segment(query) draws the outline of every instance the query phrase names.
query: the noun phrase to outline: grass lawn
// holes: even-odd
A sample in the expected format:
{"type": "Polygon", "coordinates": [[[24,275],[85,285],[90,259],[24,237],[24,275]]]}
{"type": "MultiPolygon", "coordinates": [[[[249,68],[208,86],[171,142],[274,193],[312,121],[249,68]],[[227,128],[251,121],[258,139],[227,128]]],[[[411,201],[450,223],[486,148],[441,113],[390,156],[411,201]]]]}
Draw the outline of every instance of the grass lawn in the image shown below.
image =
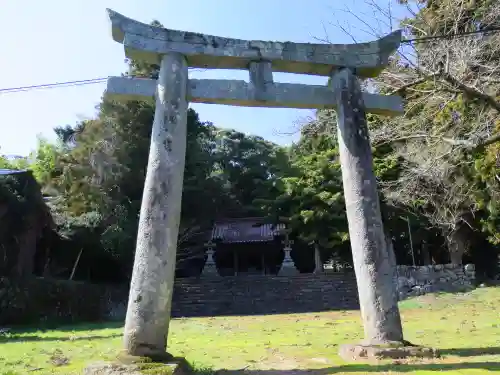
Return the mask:
{"type": "MultiPolygon", "coordinates": [[[[439,371],[448,374],[487,374],[500,371],[500,288],[483,288],[467,294],[425,296],[405,301],[401,305],[406,339],[415,343],[442,349],[442,358],[431,361],[404,362],[396,364],[374,363],[368,364],[346,363],[337,356],[338,344],[355,342],[362,337],[359,311],[346,311],[289,315],[179,319],[172,321],[168,347],[172,354],[183,356],[197,368],[227,369],[231,375],[242,370],[251,375],[296,375],[357,374],[434,374],[439,371]]],[[[0,336],[0,375],[41,374],[81,374],[85,364],[113,357],[121,345],[121,325],[91,325],[87,324],[44,331],[23,329],[0,336]]]]}

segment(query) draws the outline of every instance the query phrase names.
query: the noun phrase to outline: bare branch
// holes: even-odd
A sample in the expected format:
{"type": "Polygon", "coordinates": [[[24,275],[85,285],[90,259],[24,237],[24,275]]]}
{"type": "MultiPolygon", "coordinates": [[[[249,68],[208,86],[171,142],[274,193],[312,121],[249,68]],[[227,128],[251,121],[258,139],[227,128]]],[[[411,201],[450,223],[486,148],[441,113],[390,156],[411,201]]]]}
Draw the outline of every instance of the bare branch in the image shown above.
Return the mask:
{"type": "MultiPolygon", "coordinates": [[[[472,35],[465,38],[434,39],[425,43],[401,45],[388,68],[372,81],[377,90],[386,93],[403,95],[405,102],[405,116],[395,119],[380,119],[370,125],[371,137],[373,145],[391,144],[393,155],[401,159],[402,172],[398,180],[382,183],[381,187],[385,195],[404,205],[410,205],[417,200],[426,203],[425,213],[432,224],[452,233],[464,212],[473,212],[477,209],[472,199],[478,186],[463,175],[463,168],[472,167],[472,160],[465,155],[470,152],[484,152],[483,148],[500,142],[497,125],[500,120],[500,103],[496,99],[500,92],[500,66],[498,62],[500,54],[500,35],[491,33],[483,35],[472,35]]],[[[387,6],[376,0],[364,0],[375,15],[370,19],[360,17],[358,13],[348,8],[341,10],[372,35],[380,35],[379,28],[390,28],[398,22],[404,29],[404,35],[410,39],[421,36],[439,36],[444,30],[435,26],[443,24],[445,33],[450,34],[477,29],[476,20],[470,20],[470,6],[466,1],[440,0],[438,18],[433,19],[430,11],[423,18],[419,12],[429,4],[425,2],[408,1],[401,5],[389,2],[387,6]],[[408,14],[414,18],[418,18],[418,22],[394,19],[394,14],[408,14]]],[[[500,3],[492,2],[481,16],[481,27],[498,24],[500,17],[500,3]]],[[[354,38],[343,26],[340,30],[354,38]]]]}
{"type": "Polygon", "coordinates": [[[445,73],[441,75],[444,80],[457,87],[462,91],[470,96],[478,98],[488,103],[491,107],[495,108],[500,113],[500,103],[495,100],[492,96],[488,95],[473,87],[467,85],[459,81],[448,73],[445,73]]]}
{"type": "Polygon", "coordinates": [[[391,92],[390,95],[396,94],[401,92],[407,89],[425,82],[431,78],[436,76],[434,75],[430,75],[432,76],[427,76],[416,80],[405,84],[391,92]]]}

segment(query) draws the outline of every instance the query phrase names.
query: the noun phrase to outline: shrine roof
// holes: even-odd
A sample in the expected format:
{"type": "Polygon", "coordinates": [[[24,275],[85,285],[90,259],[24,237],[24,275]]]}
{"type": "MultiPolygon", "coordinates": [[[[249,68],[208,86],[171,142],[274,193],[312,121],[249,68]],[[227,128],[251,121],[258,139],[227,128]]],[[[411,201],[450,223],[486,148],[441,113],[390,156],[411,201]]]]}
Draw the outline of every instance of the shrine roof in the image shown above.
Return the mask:
{"type": "Polygon", "coordinates": [[[211,239],[213,241],[220,241],[224,243],[235,243],[258,242],[266,242],[271,241],[285,229],[285,224],[274,224],[264,223],[264,218],[237,218],[235,219],[225,219],[216,222],[213,227],[211,239]]]}
{"type": "Polygon", "coordinates": [[[29,171],[27,170],[22,170],[4,169],[0,169],[0,175],[10,175],[15,174],[26,173],[29,171]]]}

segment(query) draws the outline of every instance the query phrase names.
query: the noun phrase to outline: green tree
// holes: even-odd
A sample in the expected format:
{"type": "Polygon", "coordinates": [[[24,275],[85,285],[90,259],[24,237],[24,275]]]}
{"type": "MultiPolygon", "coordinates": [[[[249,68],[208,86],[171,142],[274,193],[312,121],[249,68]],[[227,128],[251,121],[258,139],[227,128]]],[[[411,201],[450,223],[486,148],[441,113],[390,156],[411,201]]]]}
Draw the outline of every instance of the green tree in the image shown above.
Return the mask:
{"type": "Polygon", "coordinates": [[[49,142],[48,140],[42,137],[38,137],[36,150],[30,154],[31,163],[29,167],[30,167],[36,180],[43,186],[49,186],[52,179],[56,176],[57,170],[57,158],[61,155],[61,151],[57,144],[49,142]]]}
{"type": "Polygon", "coordinates": [[[227,203],[223,209],[216,214],[220,216],[230,216],[234,217],[249,216],[262,216],[262,209],[256,204],[256,199],[269,198],[275,197],[277,192],[273,184],[282,169],[286,167],[287,158],[285,149],[258,136],[247,135],[231,129],[217,129],[215,137],[215,147],[213,152],[214,164],[214,174],[219,180],[223,190],[222,194],[227,203]]]}
{"type": "Polygon", "coordinates": [[[4,156],[0,156],[0,169],[13,169],[11,163],[4,156]]]}

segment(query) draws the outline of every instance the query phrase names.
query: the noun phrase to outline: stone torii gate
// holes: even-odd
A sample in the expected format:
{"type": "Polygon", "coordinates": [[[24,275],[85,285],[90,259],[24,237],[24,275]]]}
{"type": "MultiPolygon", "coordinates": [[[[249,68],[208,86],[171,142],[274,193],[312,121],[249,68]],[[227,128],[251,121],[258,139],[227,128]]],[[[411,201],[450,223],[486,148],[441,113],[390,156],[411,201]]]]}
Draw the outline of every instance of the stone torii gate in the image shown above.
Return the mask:
{"type": "Polygon", "coordinates": [[[367,344],[403,342],[402,328],[393,281],[393,268],[388,253],[382,224],[365,112],[391,116],[402,114],[402,102],[399,97],[378,95],[362,92],[357,78],[376,77],[388,63],[389,57],[400,45],[401,31],[396,31],[374,42],[349,45],[315,44],[240,40],[149,26],[108,10],[112,26],[113,40],[124,45],[126,57],[160,65],[158,80],[126,77],[112,77],[108,80],[106,94],[116,100],[148,100],[156,104],[146,178],[140,216],[136,251],[124,332],[124,346],[129,355],[153,357],[165,355],[171,310],[186,147],[186,127],[188,102],[254,107],[331,108],[337,111],[341,162],[347,214],[362,316],[367,344]],[[249,71],[249,82],[236,80],[188,79],[188,67],[220,69],[244,69],[249,71]],[[327,76],[332,78],[330,87],[273,82],[273,72],[283,72],[327,76]]]}

